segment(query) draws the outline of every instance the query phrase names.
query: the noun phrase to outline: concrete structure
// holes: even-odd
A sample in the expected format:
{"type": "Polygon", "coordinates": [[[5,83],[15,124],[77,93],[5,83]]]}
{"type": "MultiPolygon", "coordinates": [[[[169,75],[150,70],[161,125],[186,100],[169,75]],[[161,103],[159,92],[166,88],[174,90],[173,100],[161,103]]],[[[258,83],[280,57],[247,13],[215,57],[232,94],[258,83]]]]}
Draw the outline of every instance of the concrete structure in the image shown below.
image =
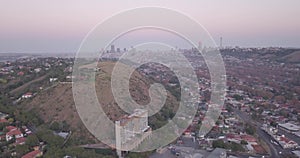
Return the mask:
{"type": "Polygon", "coordinates": [[[9,141],[14,138],[19,139],[17,138],[22,138],[23,137],[23,133],[18,129],[14,129],[10,130],[10,131],[6,133],[6,141],[9,141]]]}
{"type": "Polygon", "coordinates": [[[297,125],[295,125],[291,123],[284,123],[282,124],[278,124],[278,127],[288,131],[291,132],[296,132],[300,130],[300,127],[297,125]]]}
{"type": "Polygon", "coordinates": [[[278,138],[276,139],[282,148],[284,149],[297,147],[299,145],[294,141],[289,139],[289,138],[282,136],[278,136],[280,137],[276,137],[278,138]]]}
{"type": "Polygon", "coordinates": [[[113,45],[111,45],[111,48],[110,53],[115,53],[116,51],[115,50],[115,46],[113,45]]]}
{"type": "Polygon", "coordinates": [[[273,137],[278,131],[278,129],[273,127],[266,124],[263,124],[261,128],[261,129],[273,137]]]}
{"type": "Polygon", "coordinates": [[[227,156],[226,150],[221,148],[217,148],[213,150],[211,154],[206,157],[208,158],[226,158],[227,156]]]}
{"type": "Polygon", "coordinates": [[[220,49],[224,48],[223,47],[223,37],[220,37],[220,49]]]}
{"type": "Polygon", "coordinates": [[[135,109],[134,113],[128,116],[127,115],[115,122],[116,140],[116,146],[119,157],[122,157],[121,150],[124,151],[129,151],[133,149],[138,147],[142,142],[145,139],[150,136],[151,132],[151,129],[149,125],[148,127],[148,112],[147,110],[139,109],[135,109]]]}

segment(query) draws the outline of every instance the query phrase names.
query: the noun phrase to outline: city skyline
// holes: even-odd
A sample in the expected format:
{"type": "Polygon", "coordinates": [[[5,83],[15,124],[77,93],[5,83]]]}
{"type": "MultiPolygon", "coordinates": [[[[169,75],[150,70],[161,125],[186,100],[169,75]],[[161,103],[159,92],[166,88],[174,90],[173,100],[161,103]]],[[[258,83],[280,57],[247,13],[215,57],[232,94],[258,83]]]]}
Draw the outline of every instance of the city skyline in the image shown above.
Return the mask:
{"type": "MultiPolygon", "coordinates": [[[[189,3],[184,2],[162,1],[112,1],[104,3],[103,1],[94,1],[87,3],[80,1],[45,1],[39,2],[30,0],[25,2],[9,1],[3,1],[0,8],[2,12],[0,16],[1,21],[0,40],[0,53],[19,52],[29,53],[32,52],[76,52],[87,33],[97,24],[113,15],[122,11],[138,7],[153,6],[169,8],[183,13],[194,19],[204,26],[219,46],[219,38],[223,36],[223,46],[260,47],[295,47],[299,48],[300,42],[299,35],[300,37],[300,22],[297,17],[300,12],[299,8],[300,2],[296,0],[282,1],[275,0],[260,1],[256,0],[249,2],[244,2],[233,0],[224,2],[216,0],[212,1],[189,1],[189,3]]],[[[149,33],[139,34],[135,40],[139,40],[143,41],[143,37],[148,38],[157,37],[149,33]]],[[[114,43],[122,48],[131,46],[131,44],[125,43],[114,43]]],[[[174,40],[174,46],[183,47],[180,42],[174,40]]],[[[168,37],[158,34],[159,38],[168,40],[168,37]]]]}

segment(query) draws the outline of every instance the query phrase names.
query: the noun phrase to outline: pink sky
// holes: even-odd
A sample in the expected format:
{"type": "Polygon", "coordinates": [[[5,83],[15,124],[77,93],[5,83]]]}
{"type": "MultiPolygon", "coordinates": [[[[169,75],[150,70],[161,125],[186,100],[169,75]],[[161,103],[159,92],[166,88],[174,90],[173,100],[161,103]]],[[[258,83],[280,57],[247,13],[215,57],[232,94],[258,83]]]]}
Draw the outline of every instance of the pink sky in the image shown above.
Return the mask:
{"type": "Polygon", "coordinates": [[[105,1],[97,0],[87,1],[65,0],[28,0],[24,1],[10,0],[2,0],[0,7],[1,12],[0,17],[1,23],[0,28],[0,52],[73,52],[77,50],[81,41],[87,33],[98,23],[110,16],[121,11],[136,7],[151,6],[167,7],[184,13],[195,19],[205,27],[211,34],[218,44],[219,36],[223,37],[225,46],[271,46],[300,47],[300,0],[252,0],[247,2],[239,0],[207,0],[203,1],[195,0],[184,1],[164,0],[115,0],[105,1]]]}

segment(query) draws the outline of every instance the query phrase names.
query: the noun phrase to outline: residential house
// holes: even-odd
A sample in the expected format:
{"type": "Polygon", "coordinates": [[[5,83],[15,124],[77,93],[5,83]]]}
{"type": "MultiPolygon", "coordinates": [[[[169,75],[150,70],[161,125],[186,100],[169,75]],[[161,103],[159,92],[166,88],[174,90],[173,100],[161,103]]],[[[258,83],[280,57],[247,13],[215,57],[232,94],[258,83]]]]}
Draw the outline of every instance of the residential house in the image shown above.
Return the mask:
{"type": "Polygon", "coordinates": [[[299,145],[297,143],[291,140],[286,137],[282,136],[278,137],[277,139],[279,143],[282,147],[283,149],[284,147],[284,149],[297,147],[299,145]]]}
{"type": "Polygon", "coordinates": [[[50,77],[49,82],[54,82],[58,80],[58,78],[51,78],[50,77]]]}
{"type": "Polygon", "coordinates": [[[34,158],[41,157],[43,154],[43,152],[39,150],[35,150],[33,151],[28,153],[21,157],[22,158],[34,158]]]}
{"type": "Polygon", "coordinates": [[[30,98],[34,95],[33,94],[29,92],[27,93],[22,95],[23,100],[24,99],[30,98]]]}
{"type": "Polygon", "coordinates": [[[10,131],[6,133],[6,141],[9,141],[14,138],[19,139],[17,138],[22,138],[23,137],[23,133],[18,129],[16,128],[11,129],[13,130],[8,130],[10,131]]]}
{"type": "Polygon", "coordinates": [[[16,141],[14,145],[24,145],[26,140],[26,138],[24,137],[20,137],[22,138],[16,138],[16,141]]]}

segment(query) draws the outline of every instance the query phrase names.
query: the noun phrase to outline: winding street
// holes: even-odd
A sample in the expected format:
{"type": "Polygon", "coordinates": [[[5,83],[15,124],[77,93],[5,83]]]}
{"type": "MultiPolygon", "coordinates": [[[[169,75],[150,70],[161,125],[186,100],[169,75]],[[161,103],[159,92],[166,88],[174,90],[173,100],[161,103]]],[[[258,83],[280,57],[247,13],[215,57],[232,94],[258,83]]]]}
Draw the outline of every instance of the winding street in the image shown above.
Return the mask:
{"type": "Polygon", "coordinates": [[[252,125],[256,127],[256,132],[261,139],[267,144],[270,150],[270,157],[280,157],[280,156],[273,144],[272,145],[271,140],[272,138],[260,128],[261,126],[261,124],[260,123],[255,121],[247,114],[246,113],[234,108],[233,109],[234,113],[241,118],[244,122],[248,122],[252,124],[252,125]]]}

